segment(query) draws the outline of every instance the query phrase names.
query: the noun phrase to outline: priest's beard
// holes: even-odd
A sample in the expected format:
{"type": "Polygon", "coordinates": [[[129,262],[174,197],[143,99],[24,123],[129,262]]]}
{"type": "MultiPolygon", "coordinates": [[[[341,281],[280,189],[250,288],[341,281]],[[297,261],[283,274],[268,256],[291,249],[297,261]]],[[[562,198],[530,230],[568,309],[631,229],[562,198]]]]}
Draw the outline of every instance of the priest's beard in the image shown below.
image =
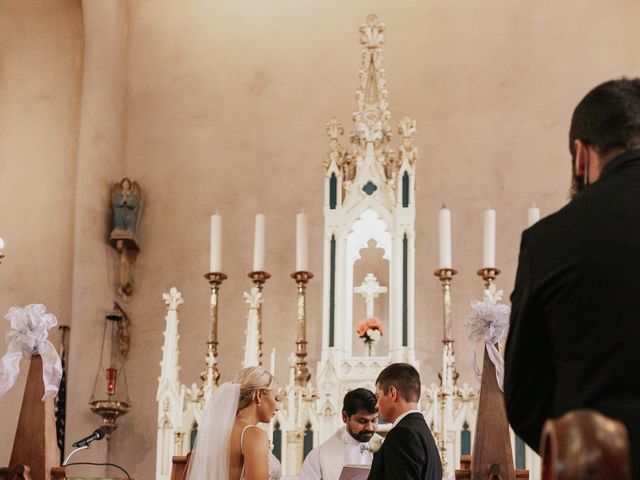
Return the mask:
{"type": "Polygon", "coordinates": [[[572,176],[571,184],[569,192],[569,197],[571,200],[578,196],[585,188],[584,176],[576,176],[574,173],[572,176]]]}
{"type": "Polygon", "coordinates": [[[355,439],[360,442],[362,443],[367,442],[371,439],[374,433],[375,432],[369,431],[367,431],[363,430],[357,433],[355,433],[347,426],[348,433],[355,439]]]}

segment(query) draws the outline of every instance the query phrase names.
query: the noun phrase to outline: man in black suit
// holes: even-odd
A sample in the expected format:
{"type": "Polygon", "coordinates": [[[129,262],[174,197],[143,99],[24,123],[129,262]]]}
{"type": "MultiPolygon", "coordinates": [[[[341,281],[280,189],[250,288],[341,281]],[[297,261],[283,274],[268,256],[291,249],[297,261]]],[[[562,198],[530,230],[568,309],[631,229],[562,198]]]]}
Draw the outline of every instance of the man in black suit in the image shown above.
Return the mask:
{"type": "Polygon", "coordinates": [[[640,367],[640,79],[623,79],[605,83],[595,88],[579,103],[574,112],[570,132],[570,149],[573,159],[574,198],[562,209],[537,223],[523,233],[515,289],[512,295],[511,325],[506,347],[504,389],[508,418],[515,432],[533,448],[538,451],[543,424],[548,419],[578,408],[591,408],[623,422],[629,431],[634,479],[640,480],[640,383],[637,376],[640,367]]]}
{"type": "Polygon", "coordinates": [[[440,480],[442,476],[441,460],[433,438],[421,412],[417,409],[421,388],[419,373],[412,365],[401,363],[396,363],[388,366],[380,373],[376,381],[377,406],[381,417],[385,422],[393,424],[380,449],[374,456],[368,480],[440,480]]]}

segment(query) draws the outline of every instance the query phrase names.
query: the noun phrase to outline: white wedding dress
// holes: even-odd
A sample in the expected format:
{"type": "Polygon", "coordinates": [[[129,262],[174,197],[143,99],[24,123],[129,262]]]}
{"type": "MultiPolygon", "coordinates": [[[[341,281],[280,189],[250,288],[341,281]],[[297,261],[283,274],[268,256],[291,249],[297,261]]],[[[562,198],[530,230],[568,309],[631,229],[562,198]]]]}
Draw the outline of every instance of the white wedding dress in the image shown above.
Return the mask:
{"type": "MultiPolygon", "coordinates": [[[[186,480],[229,480],[229,442],[235,419],[238,405],[240,390],[240,384],[226,383],[219,387],[211,396],[206,403],[202,420],[199,426],[195,446],[193,450],[186,480]]],[[[281,465],[277,458],[269,451],[268,465],[269,480],[281,480],[281,465]]],[[[240,480],[246,480],[243,469],[240,480]]],[[[241,449],[244,433],[246,427],[241,434],[241,449]]]]}

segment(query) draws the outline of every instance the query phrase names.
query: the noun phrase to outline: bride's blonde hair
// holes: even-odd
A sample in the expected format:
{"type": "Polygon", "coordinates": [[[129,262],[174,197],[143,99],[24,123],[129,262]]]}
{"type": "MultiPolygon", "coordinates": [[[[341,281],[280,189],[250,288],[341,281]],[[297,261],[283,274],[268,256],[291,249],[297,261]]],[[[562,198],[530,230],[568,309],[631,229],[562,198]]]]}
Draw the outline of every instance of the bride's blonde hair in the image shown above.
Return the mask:
{"type": "Polygon", "coordinates": [[[276,379],[271,373],[264,368],[259,366],[255,366],[242,369],[238,374],[234,382],[240,384],[240,390],[238,406],[238,411],[249,406],[254,399],[256,399],[260,390],[273,390],[276,386],[276,379]]]}

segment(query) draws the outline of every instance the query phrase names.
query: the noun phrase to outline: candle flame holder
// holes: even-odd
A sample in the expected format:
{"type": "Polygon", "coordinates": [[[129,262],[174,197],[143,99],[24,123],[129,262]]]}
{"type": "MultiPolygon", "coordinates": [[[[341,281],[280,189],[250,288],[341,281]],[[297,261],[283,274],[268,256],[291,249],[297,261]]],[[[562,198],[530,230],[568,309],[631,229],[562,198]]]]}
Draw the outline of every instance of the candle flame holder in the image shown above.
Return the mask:
{"type": "Polygon", "coordinates": [[[486,288],[489,288],[496,278],[501,272],[501,270],[494,267],[484,267],[477,272],[478,275],[482,277],[486,288]]]}

